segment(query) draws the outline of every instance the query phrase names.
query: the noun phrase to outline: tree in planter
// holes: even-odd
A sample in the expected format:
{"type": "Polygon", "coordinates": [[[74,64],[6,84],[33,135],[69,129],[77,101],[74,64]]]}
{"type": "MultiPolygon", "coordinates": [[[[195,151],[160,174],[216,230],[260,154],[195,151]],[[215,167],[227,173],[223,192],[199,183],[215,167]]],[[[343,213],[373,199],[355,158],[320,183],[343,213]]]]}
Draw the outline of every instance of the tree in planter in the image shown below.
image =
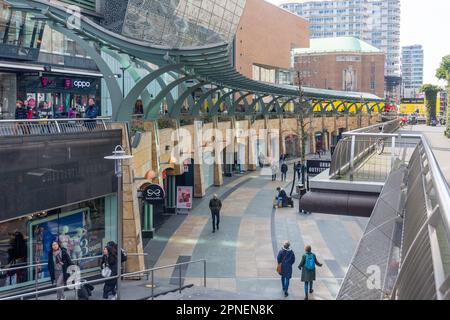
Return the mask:
{"type": "Polygon", "coordinates": [[[438,86],[430,84],[425,84],[420,87],[420,92],[426,93],[425,94],[427,102],[426,108],[427,112],[427,118],[426,123],[429,127],[432,119],[436,119],[436,111],[437,95],[441,90],[442,89],[438,86]]]}
{"type": "Polygon", "coordinates": [[[446,89],[447,91],[447,101],[446,122],[446,128],[445,135],[450,138],[450,103],[450,55],[447,55],[442,58],[441,66],[437,69],[436,76],[438,79],[445,80],[447,83],[446,89]]]}

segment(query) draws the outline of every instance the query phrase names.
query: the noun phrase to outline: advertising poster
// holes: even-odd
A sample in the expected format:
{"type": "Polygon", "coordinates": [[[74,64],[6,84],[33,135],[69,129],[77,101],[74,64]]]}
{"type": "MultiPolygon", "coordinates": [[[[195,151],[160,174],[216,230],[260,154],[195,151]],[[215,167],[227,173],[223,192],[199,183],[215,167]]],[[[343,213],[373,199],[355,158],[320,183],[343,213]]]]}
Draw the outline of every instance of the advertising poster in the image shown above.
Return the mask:
{"type": "MultiPolygon", "coordinates": [[[[104,236],[104,223],[91,218],[89,207],[71,212],[35,220],[29,223],[29,264],[33,261],[37,263],[46,263],[48,259],[48,252],[50,251],[51,243],[55,240],[59,240],[62,246],[66,249],[75,264],[77,259],[92,256],[96,256],[102,254],[102,243],[104,236]]],[[[88,259],[77,262],[82,270],[84,270],[98,267],[98,259],[88,259]]],[[[43,266],[39,273],[39,278],[45,278],[49,277],[47,266],[43,266]]]]}
{"type": "Polygon", "coordinates": [[[193,187],[179,186],[177,188],[177,208],[180,209],[192,209],[193,195],[193,187]]]}

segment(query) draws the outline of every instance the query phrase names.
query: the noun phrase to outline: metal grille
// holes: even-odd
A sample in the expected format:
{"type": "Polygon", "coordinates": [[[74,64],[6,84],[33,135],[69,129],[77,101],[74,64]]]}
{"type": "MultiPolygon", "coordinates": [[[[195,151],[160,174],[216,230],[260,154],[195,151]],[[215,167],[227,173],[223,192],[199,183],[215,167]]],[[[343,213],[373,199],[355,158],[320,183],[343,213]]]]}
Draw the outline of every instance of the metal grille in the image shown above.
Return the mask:
{"type": "Polygon", "coordinates": [[[409,166],[407,199],[405,209],[401,257],[402,262],[398,278],[391,299],[412,300],[450,299],[450,242],[450,212],[449,208],[450,196],[450,190],[443,177],[427,142],[423,139],[416,149],[413,155],[409,166]]]}
{"type": "Polygon", "coordinates": [[[355,254],[338,295],[338,299],[374,299],[421,300],[450,300],[450,190],[439,168],[432,152],[424,136],[417,136],[421,139],[412,155],[407,170],[404,167],[392,172],[387,181],[373,212],[367,228],[355,254]],[[373,274],[374,266],[380,274],[373,274]],[[373,284],[378,279],[378,286],[373,284]]]}
{"type": "Polygon", "coordinates": [[[339,300],[378,300],[383,299],[390,294],[394,284],[398,270],[399,252],[401,241],[401,210],[404,197],[398,196],[402,194],[401,188],[406,172],[406,168],[402,167],[391,174],[388,179],[377,202],[370,220],[351,263],[337,298],[339,300]]]}

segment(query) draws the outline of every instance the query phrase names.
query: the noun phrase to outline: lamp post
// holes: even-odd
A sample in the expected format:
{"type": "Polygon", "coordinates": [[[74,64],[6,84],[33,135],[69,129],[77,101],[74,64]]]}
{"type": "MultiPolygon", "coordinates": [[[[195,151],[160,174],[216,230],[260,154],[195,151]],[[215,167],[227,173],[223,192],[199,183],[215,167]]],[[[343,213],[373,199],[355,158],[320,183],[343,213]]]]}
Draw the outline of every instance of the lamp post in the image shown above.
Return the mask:
{"type": "Polygon", "coordinates": [[[115,174],[118,180],[118,203],[117,226],[117,248],[118,246],[117,255],[117,277],[117,299],[120,299],[120,293],[121,271],[121,262],[122,239],[122,228],[123,206],[122,183],[123,170],[122,172],[122,160],[128,160],[134,157],[130,155],[126,155],[124,150],[122,146],[118,144],[115,148],[111,156],[105,156],[104,159],[111,160],[115,160],[115,174]]]}

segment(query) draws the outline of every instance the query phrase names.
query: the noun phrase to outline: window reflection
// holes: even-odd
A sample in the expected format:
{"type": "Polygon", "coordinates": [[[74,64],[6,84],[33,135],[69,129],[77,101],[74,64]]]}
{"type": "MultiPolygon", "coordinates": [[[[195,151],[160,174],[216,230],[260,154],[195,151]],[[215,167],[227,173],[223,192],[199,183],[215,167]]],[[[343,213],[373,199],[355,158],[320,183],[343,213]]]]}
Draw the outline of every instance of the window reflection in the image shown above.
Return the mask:
{"type": "Polygon", "coordinates": [[[246,0],[182,0],[178,1],[164,0],[130,0],[125,19],[123,29],[123,34],[130,37],[147,40],[155,44],[161,44],[175,47],[192,46],[217,43],[220,42],[231,42],[234,35],[245,5],[246,0]]]}

